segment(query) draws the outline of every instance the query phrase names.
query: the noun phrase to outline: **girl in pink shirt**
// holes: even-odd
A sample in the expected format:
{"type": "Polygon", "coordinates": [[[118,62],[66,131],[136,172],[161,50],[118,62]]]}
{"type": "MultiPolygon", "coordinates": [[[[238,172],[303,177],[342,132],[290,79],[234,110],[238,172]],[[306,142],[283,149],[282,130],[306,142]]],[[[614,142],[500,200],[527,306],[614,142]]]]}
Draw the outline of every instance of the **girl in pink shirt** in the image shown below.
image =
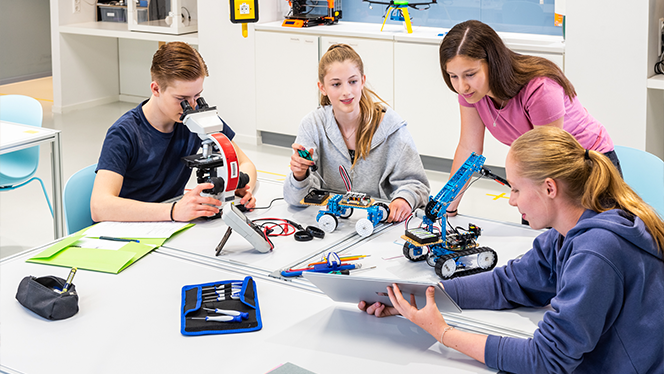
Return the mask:
{"type": "MultiPolygon", "coordinates": [[[[459,168],[472,152],[482,155],[485,127],[498,140],[508,146],[521,135],[537,126],[554,126],[565,130],[574,136],[585,149],[594,150],[607,156],[620,171],[620,165],[613,148],[613,143],[605,128],[586,111],[577,98],[574,87],[554,63],[544,58],[518,54],[508,49],[495,31],[489,26],[479,21],[471,20],[456,25],[447,33],[440,46],[440,63],[443,77],[449,88],[458,94],[461,118],[461,134],[454,157],[451,174],[459,168]]],[[[456,215],[458,198],[448,206],[448,216],[456,215]]]]}

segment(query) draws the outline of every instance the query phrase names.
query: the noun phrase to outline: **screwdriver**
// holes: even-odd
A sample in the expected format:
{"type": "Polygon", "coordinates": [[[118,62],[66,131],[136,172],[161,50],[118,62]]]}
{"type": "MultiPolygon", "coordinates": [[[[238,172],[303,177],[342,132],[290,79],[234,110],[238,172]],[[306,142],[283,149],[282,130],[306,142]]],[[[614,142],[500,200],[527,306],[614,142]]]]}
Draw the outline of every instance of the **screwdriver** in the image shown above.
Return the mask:
{"type": "Polygon", "coordinates": [[[234,293],[227,296],[228,295],[220,295],[216,297],[214,295],[206,296],[203,300],[203,302],[218,301],[220,301],[232,299],[239,299],[239,295],[236,293],[234,293]]]}
{"type": "Polygon", "coordinates": [[[221,322],[241,322],[242,318],[239,316],[233,316],[224,315],[220,316],[216,316],[196,317],[192,317],[189,319],[200,320],[210,321],[221,322]]]}
{"type": "Polygon", "coordinates": [[[247,319],[249,315],[248,313],[235,310],[227,310],[215,308],[216,309],[208,308],[202,308],[202,309],[220,314],[223,314],[231,316],[239,316],[243,319],[247,319]]]}

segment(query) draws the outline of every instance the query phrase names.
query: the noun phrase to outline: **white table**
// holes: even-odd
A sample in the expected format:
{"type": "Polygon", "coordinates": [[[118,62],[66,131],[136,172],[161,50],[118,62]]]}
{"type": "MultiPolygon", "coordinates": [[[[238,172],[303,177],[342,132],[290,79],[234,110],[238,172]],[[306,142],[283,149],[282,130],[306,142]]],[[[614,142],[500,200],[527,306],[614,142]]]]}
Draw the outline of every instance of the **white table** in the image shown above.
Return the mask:
{"type": "Polygon", "coordinates": [[[0,261],[0,304],[2,308],[0,328],[0,371],[11,373],[68,373],[176,373],[195,372],[264,373],[281,364],[289,362],[319,374],[345,372],[421,373],[429,372],[464,373],[493,373],[484,365],[440,344],[423,330],[403,318],[377,318],[364,314],[350,304],[336,304],[322,294],[288,286],[287,282],[271,278],[255,277],[263,323],[263,330],[249,333],[186,337],[180,334],[181,287],[187,285],[242,278],[247,274],[229,271],[220,267],[216,263],[200,264],[172,257],[168,250],[151,253],[118,275],[79,270],[74,281],[80,297],[78,314],[63,321],[47,321],[22,307],[15,299],[16,289],[23,276],[57,275],[65,279],[70,269],[29,263],[24,260],[44,248],[40,247],[0,261]]]}
{"type": "MultiPolygon", "coordinates": [[[[264,373],[281,364],[289,362],[319,374],[341,372],[406,372],[491,373],[484,365],[439,343],[419,327],[400,317],[378,319],[359,311],[354,304],[334,303],[305,279],[285,280],[274,277],[273,271],[292,261],[289,267],[330,248],[345,254],[370,254],[362,262],[365,267],[376,266],[373,270],[355,273],[360,276],[437,281],[434,270],[424,262],[411,262],[402,255],[403,224],[382,226],[380,231],[367,238],[360,238],[354,231],[354,221],[364,216],[357,213],[324,240],[297,244],[291,237],[277,238],[275,250],[270,254],[257,253],[240,235],[233,235],[225,256],[215,257],[213,251],[225,230],[222,220],[202,222],[171,239],[163,246],[116,275],[80,270],[73,281],[80,297],[78,314],[63,321],[47,321],[22,307],[14,298],[22,277],[55,275],[65,279],[70,269],[24,262],[30,257],[46,248],[49,244],[0,260],[0,373],[122,373],[219,371],[231,373],[264,373]],[[184,337],[180,332],[181,288],[187,285],[242,278],[252,275],[256,282],[263,323],[263,330],[249,333],[184,337]]],[[[450,324],[468,331],[525,338],[531,336],[546,309],[520,308],[506,311],[468,311],[444,315],[450,324]]],[[[529,249],[533,237],[541,233],[523,226],[461,216],[450,219],[453,225],[466,226],[469,221],[483,228],[479,243],[498,251],[499,265],[529,249]]],[[[314,224],[317,207],[292,208],[277,200],[269,211],[254,211],[251,215],[287,217],[305,225],[314,224]]],[[[262,180],[258,189],[262,207],[281,192],[281,184],[262,180]]]]}
{"type": "Polygon", "coordinates": [[[51,129],[24,125],[6,121],[0,121],[0,155],[50,142],[51,146],[52,200],[53,203],[54,223],[54,234],[56,239],[65,236],[64,217],[62,202],[62,193],[63,187],[60,131],[51,129]]]}
{"type": "MultiPolygon", "coordinates": [[[[382,225],[370,237],[362,238],[354,232],[355,221],[364,216],[362,212],[357,212],[347,220],[340,220],[340,226],[323,240],[300,243],[296,242],[290,237],[279,237],[274,239],[275,251],[265,254],[252,249],[250,244],[239,235],[234,233],[219,258],[214,255],[214,249],[227,227],[221,220],[201,222],[166,242],[157,252],[166,252],[179,258],[204,264],[211,264],[257,276],[278,278],[282,268],[301,268],[331,250],[344,255],[370,255],[359,262],[365,270],[354,271],[352,275],[376,278],[396,279],[434,283],[440,281],[433,268],[424,261],[412,262],[403,256],[403,244],[404,224],[382,225]]],[[[531,337],[546,309],[520,308],[508,311],[467,310],[460,314],[444,314],[450,324],[475,332],[525,338],[531,337]]],[[[483,229],[477,243],[494,249],[498,256],[497,266],[501,266],[529,250],[535,237],[543,232],[523,225],[494,221],[460,214],[449,219],[451,226],[468,227],[469,222],[483,229]]],[[[298,222],[314,221],[318,207],[296,208],[287,206],[285,202],[279,201],[274,203],[268,215],[272,217],[290,217],[298,222]]],[[[317,291],[316,287],[303,278],[286,278],[291,286],[317,291]]],[[[256,211],[247,215],[253,219],[268,213],[256,211]]],[[[415,227],[420,221],[414,217],[409,227],[415,227]]],[[[266,188],[265,183],[260,188],[266,188]]]]}
{"type": "MultiPolygon", "coordinates": [[[[194,220],[195,226],[176,235],[167,241],[163,246],[208,261],[218,262],[224,266],[238,267],[256,274],[269,274],[302,262],[312,258],[319,259],[321,254],[341,248],[351,247],[362,239],[356,234],[355,227],[357,220],[366,216],[366,211],[357,209],[349,219],[339,219],[339,225],[334,232],[325,234],[325,238],[321,239],[316,238],[306,242],[298,242],[291,236],[270,238],[274,245],[273,251],[264,254],[254,249],[251,244],[238,233],[234,231],[218,257],[215,250],[228,228],[222,219],[208,220],[194,220]]],[[[244,213],[249,219],[266,218],[287,218],[303,226],[317,226],[316,217],[318,210],[325,207],[314,206],[300,207],[289,206],[283,199],[273,202],[269,209],[260,209],[244,213]]],[[[267,206],[272,199],[282,196],[283,186],[281,182],[260,179],[255,195],[259,196],[258,207],[267,206]]]]}

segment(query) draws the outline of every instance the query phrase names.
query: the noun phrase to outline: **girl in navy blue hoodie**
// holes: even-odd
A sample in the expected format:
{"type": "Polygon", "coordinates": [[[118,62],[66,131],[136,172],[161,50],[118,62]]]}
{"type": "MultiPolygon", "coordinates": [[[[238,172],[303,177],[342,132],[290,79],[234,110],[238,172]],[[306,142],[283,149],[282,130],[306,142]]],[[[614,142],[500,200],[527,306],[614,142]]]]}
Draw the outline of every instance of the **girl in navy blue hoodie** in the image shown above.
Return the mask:
{"type": "Polygon", "coordinates": [[[463,332],[448,325],[435,306],[433,287],[428,290],[426,306],[421,309],[405,300],[396,285],[387,289],[394,308],[379,303],[368,305],[361,301],[359,308],[380,317],[401,314],[424,329],[446,346],[457,350],[484,363],[491,368],[518,373],[664,373],[664,239],[664,221],[621,178],[609,159],[597,152],[585,150],[571,135],[556,127],[543,126],[527,132],[513,143],[506,160],[507,178],[512,187],[510,201],[534,229],[553,227],[535,239],[532,249],[521,258],[493,271],[443,282],[445,289],[462,308],[506,309],[522,306],[541,307],[550,304],[552,310],[546,312],[531,340],[463,332]]]}

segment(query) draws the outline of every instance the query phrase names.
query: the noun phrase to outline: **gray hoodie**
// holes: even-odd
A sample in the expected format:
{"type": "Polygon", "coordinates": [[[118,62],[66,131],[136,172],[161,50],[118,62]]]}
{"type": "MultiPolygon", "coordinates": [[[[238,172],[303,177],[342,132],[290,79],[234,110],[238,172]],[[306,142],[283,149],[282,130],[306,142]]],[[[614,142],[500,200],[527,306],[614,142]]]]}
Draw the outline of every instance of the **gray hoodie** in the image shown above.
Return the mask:
{"type": "Polygon", "coordinates": [[[420,157],[413,140],[406,127],[407,123],[393,110],[388,107],[372,139],[370,151],[366,159],[358,158],[355,167],[351,169],[352,162],[348,150],[333,114],[332,106],[328,105],[317,109],[303,118],[295,142],[309,149],[314,148],[313,160],[318,167],[317,173],[310,173],[303,181],[296,181],[291,171],[284,184],[283,191],[285,200],[292,205],[297,205],[311,189],[320,189],[339,192],[346,190],[339,172],[339,166],[344,165],[351,179],[353,191],[367,193],[373,197],[392,201],[396,198],[404,198],[414,209],[424,205],[427,201],[430,188],[420,157]]]}

